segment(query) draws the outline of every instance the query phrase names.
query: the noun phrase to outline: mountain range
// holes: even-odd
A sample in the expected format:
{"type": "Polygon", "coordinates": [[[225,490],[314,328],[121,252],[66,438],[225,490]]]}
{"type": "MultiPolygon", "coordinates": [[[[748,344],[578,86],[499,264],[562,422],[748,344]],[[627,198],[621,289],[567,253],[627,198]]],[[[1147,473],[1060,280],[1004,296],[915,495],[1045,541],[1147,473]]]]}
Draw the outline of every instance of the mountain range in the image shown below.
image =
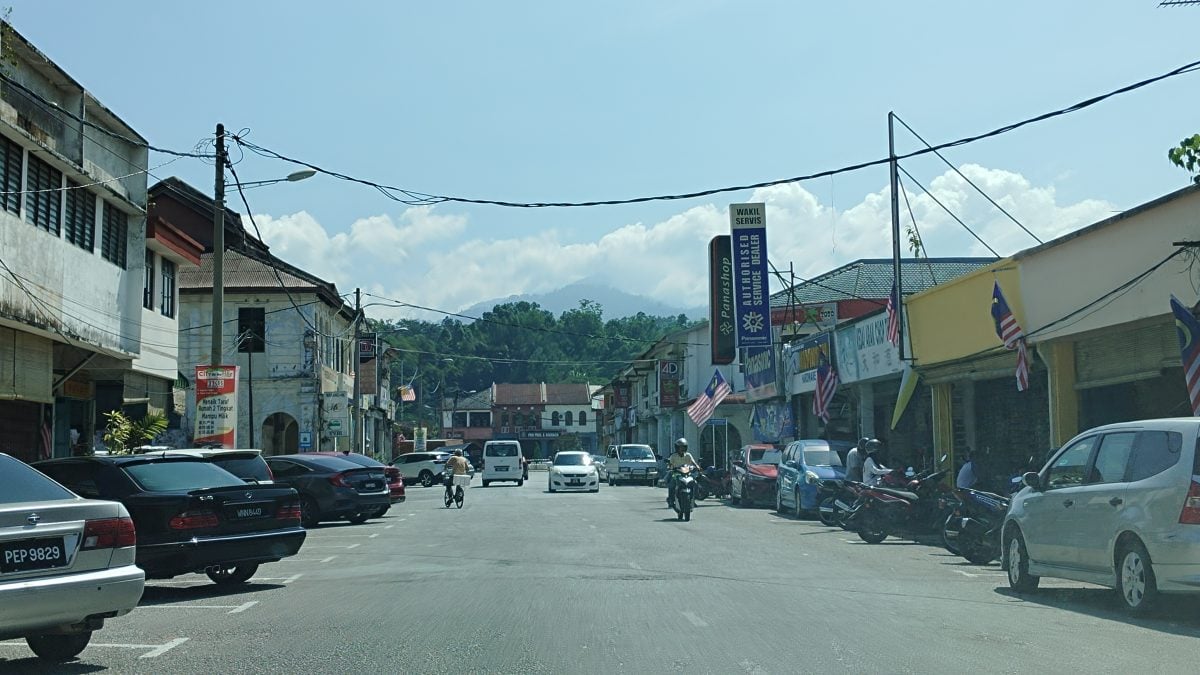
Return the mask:
{"type": "Polygon", "coordinates": [[[478,316],[499,304],[518,302],[537,303],[540,307],[558,316],[567,310],[578,308],[581,300],[590,300],[602,306],[604,320],[636,315],[639,311],[651,316],[675,316],[683,313],[690,319],[697,320],[707,318],[708,307],[682,307],[672,306],[647,297],[625,292],[600,283],[580,281],[546,293],[513,295],[503,298],[478,303],[462,311],[465,315],[478,316]]]}

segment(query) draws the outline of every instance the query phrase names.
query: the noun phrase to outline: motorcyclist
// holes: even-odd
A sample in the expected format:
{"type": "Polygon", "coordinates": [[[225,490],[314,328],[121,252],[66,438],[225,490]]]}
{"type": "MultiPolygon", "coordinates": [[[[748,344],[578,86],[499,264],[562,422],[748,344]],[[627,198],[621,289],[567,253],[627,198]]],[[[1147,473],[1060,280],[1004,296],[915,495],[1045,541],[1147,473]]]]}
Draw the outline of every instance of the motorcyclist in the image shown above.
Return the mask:
{"type": "Polygon", "coordinates": [[[892,472],[892,470],[882,465],[880,458],[882,443],[877,439],[872,439],[867,442],[866,447],[867,457],[863,464],[863,470],[864,482],[869,486],[873,487],[879,485],[882,477],[892,472]]]}
{"type": "Polygon", "coordinates": [[[667,503],[669,508],[674,508],[674,484],[675,480],[673,470],[685,466],[692,466],[697,471],[701,471],[700,467],[688,450],[688,444],[686,439],[682,437],[675,441],[675,452],[668,458],[667,465],[668,478],[667,481],[667,503]]]}
{"type": "Polygon", "coordinates": [[[468,474],[469,468],[468,462],[465,458],[461,449],[455,449],[451,457],[446,462],[443,470],[445,486],[445,495],[446,499],[453,499],[454,475],[464,475],[468,474]]]}
{"type": "Polygon", "coordinates": [[[863,482],[863,465],[867,454],[866,447],[871,438],[864,437],[859,439],[855,447],[851,449],[847,455],[846,462],[846,472],[845,476],[846,480],[857,482],[863,482]]]}

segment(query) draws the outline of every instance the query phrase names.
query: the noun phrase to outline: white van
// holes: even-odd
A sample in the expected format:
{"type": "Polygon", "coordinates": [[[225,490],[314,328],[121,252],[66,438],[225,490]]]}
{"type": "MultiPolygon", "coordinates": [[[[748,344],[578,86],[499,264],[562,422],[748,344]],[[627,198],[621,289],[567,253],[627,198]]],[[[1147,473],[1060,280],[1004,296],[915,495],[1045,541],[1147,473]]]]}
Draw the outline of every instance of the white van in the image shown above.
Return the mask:
{"type": "Polygon", "coordinates": [[[504,481],[514,481],[519,486],[523,485],[523,474],[521,466],[521,447],[518,441],[512,440],[502,440],[498,441],[487,441],[484,446],[483,453],[484,465],[482,479],[482,485],[486,488],[491,482],[504,481]]]}

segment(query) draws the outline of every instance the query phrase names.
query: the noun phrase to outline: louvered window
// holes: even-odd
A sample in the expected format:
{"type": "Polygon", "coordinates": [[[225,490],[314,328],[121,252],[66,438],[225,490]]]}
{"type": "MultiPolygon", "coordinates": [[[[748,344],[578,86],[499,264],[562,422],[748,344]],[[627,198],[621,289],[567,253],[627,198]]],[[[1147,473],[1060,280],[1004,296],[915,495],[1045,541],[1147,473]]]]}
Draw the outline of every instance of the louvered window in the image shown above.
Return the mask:
{"type": "Polygon", "coordinates": [[[0,193],[0,206],[11,213],[18,214],[20,210],[23,168],[23,150],[21,146],[5,137],[0,136],[0,193]]]}
{"type": "Polygon", "coordinates": [[[103,258],[125,269],[127,262],[127,215],[106,201],[103,210],[103,230],[101,240],[101,253],[103,258]]]}
{"type": "Polygon", "coordinates": [[[96,197],[92,192],[78,187],[78,184],[68,179],[66,192],[64,221],[65,237],[68,241],[89,252],[94,250],[96,197]]]}
{"type": "Polygon", "coordinates": [[[60,234],[60,214],[62,190],[62,173],[32,154],[29,161],[26,192],[25,215],[28,222],[57,236],[60,234]]]}

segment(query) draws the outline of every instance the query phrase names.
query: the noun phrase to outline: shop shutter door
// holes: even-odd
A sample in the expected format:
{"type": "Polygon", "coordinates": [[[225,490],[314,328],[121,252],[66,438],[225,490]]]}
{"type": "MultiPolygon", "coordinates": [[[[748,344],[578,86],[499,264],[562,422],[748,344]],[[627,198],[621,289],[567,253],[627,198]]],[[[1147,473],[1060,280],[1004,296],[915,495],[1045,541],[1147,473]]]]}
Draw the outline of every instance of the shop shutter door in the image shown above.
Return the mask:
{"type": "Polygon", "coordinates": [[[50,341],[36,336],[6,328],[0,328],[0,395],[23,400],[49,403],[53,403],[52,388],[52,347],[50,341]]]}
{"type": "Polygon", "coordinates": [[[1105,333],[1092,338],[1078,341],[1075,349],[1077,384],[1079,389],[1110,385],[1158,376],[1163,368],[1172,365],[1179,365],[1180,359],[1176,333],[1173,323],[1159,322],[1124,330],[1105,333]]]}

